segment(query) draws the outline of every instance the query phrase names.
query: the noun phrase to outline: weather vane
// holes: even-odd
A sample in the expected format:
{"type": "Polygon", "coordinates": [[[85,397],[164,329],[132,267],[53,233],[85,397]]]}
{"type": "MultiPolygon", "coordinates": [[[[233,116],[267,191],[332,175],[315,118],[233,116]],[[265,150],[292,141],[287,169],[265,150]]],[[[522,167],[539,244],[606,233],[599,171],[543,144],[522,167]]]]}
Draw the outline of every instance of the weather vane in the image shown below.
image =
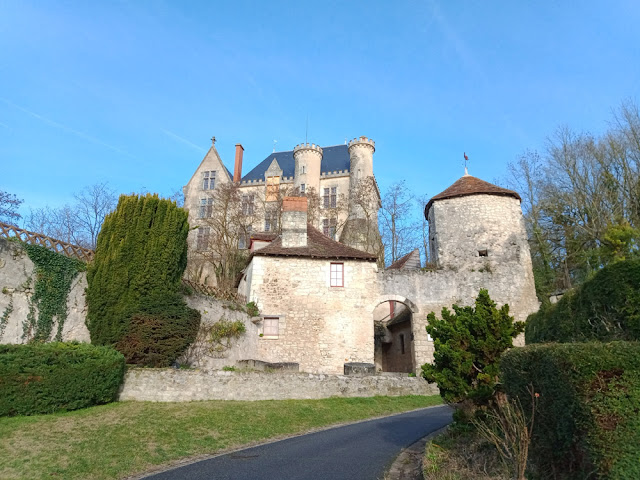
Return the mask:
{"type": "Polygon", "coordinates": [[[468,160],[469,162],[469,158],[466,154],[466,152],[463,152],[464,160],[465,174],[468,175],[467,164],[468,160]]]}
{"type": "Polygon", "coordinates": [[[277,140],[274,139],[273,142],[273,153],[277,152],[276,151],[276,148],[277,140]]]}

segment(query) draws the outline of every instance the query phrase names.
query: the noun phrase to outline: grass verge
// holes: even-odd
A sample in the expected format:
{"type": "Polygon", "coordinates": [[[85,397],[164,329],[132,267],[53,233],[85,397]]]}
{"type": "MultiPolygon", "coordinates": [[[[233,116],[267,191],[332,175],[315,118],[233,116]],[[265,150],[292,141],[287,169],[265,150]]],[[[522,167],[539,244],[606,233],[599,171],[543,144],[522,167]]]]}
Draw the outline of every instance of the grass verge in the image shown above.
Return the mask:
{"type": "Polygon", "coordinates": [[[427,443],[423,460],[423,475],[425,480],[507,480],[511,478],[494,445],[478,435],[474,426],[456,425],[454,424],[445,432],[427,443]]]}
{"type": "Polygon", "coordinates": [[[401,397],[337,398],[314,400],[257,401],[253,402],[227,401],[215,401],[179,403],[122,402],[65,413],[24,417],[0,418],[0,476],[3,480],[52,478],[94,480],[117,479],[136,474],[185,458],[211,454],[236,447],[303,432],[334,424],[360,420],[440,404],[440,396],[407,396],[401,397]]]}

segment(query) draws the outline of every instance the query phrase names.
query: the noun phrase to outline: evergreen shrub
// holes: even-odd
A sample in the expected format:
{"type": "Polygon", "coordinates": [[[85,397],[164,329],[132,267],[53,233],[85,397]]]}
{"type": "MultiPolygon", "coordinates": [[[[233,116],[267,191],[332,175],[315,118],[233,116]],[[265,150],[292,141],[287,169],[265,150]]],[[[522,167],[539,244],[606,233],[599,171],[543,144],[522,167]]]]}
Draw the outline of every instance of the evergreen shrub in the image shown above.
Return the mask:
{"type": "Polygon", "coordinates": [[[116,210],[106,217],[99,235],[94,260],[87,271],[88,287],[87,292],[88,314],[87,323],[93,344],[116,346],[125,350],[128,359],[136,359],[136,364],[146,358],[154,364],[171,364],[196,336],[191,336],[194,320],[199,323],[200,313],[187,307],[181,295],[182,290],[181,279],[187,262],[187,237],[189,228],[186,212],[169,200],[159,199],[157,195],[131,196],[121,195],[116,210]],[[132,352],[133,344],[147,349],[150,341],[164,339],[162,343],[165,347],[170,343],[172,348],[159,347],[148,355],[142,352],[132,352]],[[176,336],[175,341],[168,341],[172,334],[176,336]],[[161,351],[166,357],[160,361],[161,351]]]}
{"type": "Polygon", "coordinates": [[[428,316],[427,331],[434,340],[434,363],[422,365],[422,376],[428,381],[437,383],[442,397],[447,402],[452,403],[470,400],[476,405],[483,405],[493,397],[499,369],[499,358],[505,350],[513,346],[513,340],[524,328],[523,322],[515,322],[509,314],[509,306],[505,304],[499,310],[491,299],[486,289],[481,289],[473,306],[461,307],[453,305],[454,314],[444,307],[442,311],[442,319],[437,319],[432,311],[428,316]]]}
{"type": "Polygon", "coordinates": [[[531,384],[538,395],[532,441],[529,451],[529,458],[538,478],[553,478],[574,479],[597,478],[620,479],[640,478],[640,343],[618,341],[609,343],[594,342],[585,343],[533,345],[508,351],[501,359],[501,380],[508,395],[519,399],[525,412],[531,412],[531,396],[527,389],[531,384]]]}
{"type": "Polygon", "coordinates": [[[169,367],[187,348],[196,338],[200,322],[200,316],[198,311],[190,309],[187,316],[182,311],[173,316],[168,313],[148,314],[144,313],[136,314],[131,318],[127,333],[116,345],[116,349],[124,355],[127,364],[151,367],[169,367]]]}
{"type": "Polygon", "coordinates": [[[573,292],[562,297],[557,304],[544,307],[538,312],[528,318],[525,333],[526,343],[560,342],[630,340],[640,340],[640,259],[633,259],[612,264],[604,268],[573,292]]]}
{"type": "Polygon", "coordinates": [[[100,347],[79,343],[55,343],[34,343],[23,345],[0,345],[0,416],[44,414],[60,411],[67,411],[115,401],[124,373],[125,364],[123,355],[109,347],[100,347]]]}

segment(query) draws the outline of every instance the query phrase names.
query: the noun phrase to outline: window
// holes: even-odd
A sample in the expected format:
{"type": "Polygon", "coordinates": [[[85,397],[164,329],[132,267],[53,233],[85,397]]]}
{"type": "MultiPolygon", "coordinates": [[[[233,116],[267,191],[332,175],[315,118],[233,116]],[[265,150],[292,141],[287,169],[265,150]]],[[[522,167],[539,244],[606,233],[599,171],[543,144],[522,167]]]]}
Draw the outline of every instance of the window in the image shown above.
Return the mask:
{"type": "Polygon", "coordinates": [[[330,287],[344,287],[344,274],[343,276],[344,264],[342,263],[331,263],[330,268],[330,287]]]}
{"type": "Polygon", "coordinates": [[[212,212],[213,198],[202,198],[201,200],[199,212],[199,218],[209,218],[212,216],[212,212]]]}
{"type": "Polygon", "coordinates": [[[323,219],[323,233],[327,236],[334,240],[336,239],[336,230],[337,222],[336,218],[332,218],[330,219],[323,219]]]}
{"type": "Polygon", "coordinates": [[[254,195],[252,194],[242,195],[242,211],[243,215],[252,215],[254,212],[254,195]]]}
{"type": "Polygon", "coordinates": [[[266,212],[265,217],[265,232],[275,232],[277,229],[277,213],[275,212],[266,212]]]}
{"type": "Polygon", "coordinates": [[[306,192],[306,186],[305,184],[301,184],[300,188],[300,192],[303,194],[307,193],[306,192]]]}
{"type": "Polygon", "coordinates": [[[480,257],[487,257],[488,255],[488,250],[486,249],[482,249],[484,250],[479,250],[478,253],[480,257]]]}
{"type": "Polygon", "coordinates": [[[306,173],[306,167],[307,166],[303,165],[301,167],[301,172],[299,173],[304,174],[306,173]]]}
{"type": "Polygon", "coordinates": [[[203,190],[212,190],[215,188],[216,172],[217,171],[204,171],[203,174],[203,190]]]}
{"type": "Polygon", "coordinates": [[[273,176],[267,177],[266,188],[266,202],[272,201],[276,201],[278,196],[279,190],[280,176],[273,176]]]}
{"type": "Polygon", "coordinates": [[[204,251],[208,249],[210,232],[210,227],[199,227],[197,231],[197,243],[196,247],[198,251],[204,251]]]}
{"type": "Polygon", "coordinates": [[[323,188],[323,208],[336,208],[337,202],[337,187],[333,187],[329,188],[323,188]]]}
{"type": "Polygon", "coordinates": [[[279,317],[263,317],[263,337],[270,338],[278,338],[279,334],[279,317]]]}
{"type": "Polygon", "coordinates": [[[249,225],[245,227],[244,231],[241,232],[239,238],[239,243],[238,248],[241,249],[245,249],[249,248],[250,244],[250,238],[252,230],[252,227],[253,226],[249,225]]]}

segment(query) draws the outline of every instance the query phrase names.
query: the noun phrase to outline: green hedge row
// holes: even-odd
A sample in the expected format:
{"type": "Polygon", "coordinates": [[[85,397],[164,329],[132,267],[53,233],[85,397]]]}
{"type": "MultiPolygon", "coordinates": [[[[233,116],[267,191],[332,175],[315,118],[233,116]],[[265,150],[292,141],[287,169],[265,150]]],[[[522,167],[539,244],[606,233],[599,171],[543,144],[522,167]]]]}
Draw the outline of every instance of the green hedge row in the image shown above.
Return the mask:
{"type": "Polygon", "coordinates": [[[597,478],[620,479],[640,478],[640,342],[618,342],[604,343],[587,343],[534,345],[508,351],[501,360],[501,377],[507,395],[519,397],[525,412],[531,412],[531,397],[527,389],[530,384],[539,395],[529,458],[540,478],[559,478],[576,479],[597,478]]]}
{"type": "Polygon", "coordinates": [[[574,291],[566,295],[556,304],[545,307],[528,318],[525,333],[526,344],[550,342],[569,342],[598,340],[602,341],[623,340],[640,340],[640,259],[617,262],[604,268],[574,291]]]}
{"type": "Polygon", "coordinates": [[[123,378],[125,365],[123,355],[110,348],[78,343],[56,343],[37,343],[25,345],[0,345],[0,416],[43,414],[77,409],[110,402],[115,400],[123,378]]]}

